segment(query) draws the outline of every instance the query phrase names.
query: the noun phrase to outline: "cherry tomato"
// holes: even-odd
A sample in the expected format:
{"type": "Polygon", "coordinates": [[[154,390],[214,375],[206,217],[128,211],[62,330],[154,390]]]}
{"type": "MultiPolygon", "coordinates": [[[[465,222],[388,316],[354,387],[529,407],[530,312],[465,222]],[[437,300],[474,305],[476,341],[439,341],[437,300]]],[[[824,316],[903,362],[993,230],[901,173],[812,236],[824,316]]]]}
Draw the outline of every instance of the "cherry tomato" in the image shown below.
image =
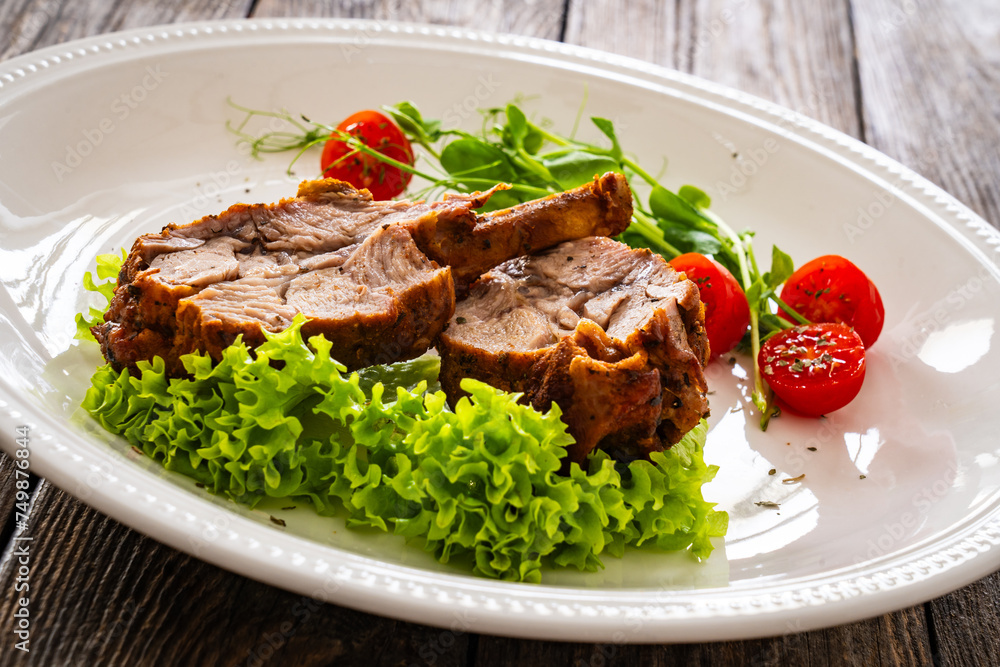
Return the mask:
{"type": "Polygon", "coordinates": [[[705,305],[705,326],[713,359],[730,350],[741,340],[748,328],[750,320],[749,306],[745,294],[732,274],[723,266],[715,260],[699,253],[685,253],[668,262],[675,270],[685,273],[687,277],[698,285],[702,300],[705,305]]]}
{"type": "Polygon", "coordinates": [[[763,376],[778,398],[794,410],[809,416],[819,416],[841,408],[848,404],[860,391],[865,376],[865,348],[860,336],[849,325],[838,323],[814,323],[783,331],[764,341],[758,356],[758,363],[763,376]]]}
{"type": "Polygon", "coordinates": [[[880,295],[873,282],[855,265],[841,256],[828,255],[819,257],[805,264],[795,271],[782,288],[780,298],[802,316],[813,322],[830,322],[843,323],[854,327],[866,347],[870,347],[878,338],[884,322],[884,309],[880,295]]]}
{"type": "MultiPolygon", "coordinates": [[[[349,183],[356,188],[367,188],[375,200],[388,200],[402,193],[411,179],[412,174],[381,161],[376,157],[358,152],[346,142],[337,138],[332,138],[325,143],[321,158],[321,166],[324,177],[335,178],[349,183]]],[[[350,116],[338,125],[336,129],[349,134],[387,157],[412,166],[414,159],[410,144],[399,128],[385,115],[373,110],[363,110],[350,116]]]]}

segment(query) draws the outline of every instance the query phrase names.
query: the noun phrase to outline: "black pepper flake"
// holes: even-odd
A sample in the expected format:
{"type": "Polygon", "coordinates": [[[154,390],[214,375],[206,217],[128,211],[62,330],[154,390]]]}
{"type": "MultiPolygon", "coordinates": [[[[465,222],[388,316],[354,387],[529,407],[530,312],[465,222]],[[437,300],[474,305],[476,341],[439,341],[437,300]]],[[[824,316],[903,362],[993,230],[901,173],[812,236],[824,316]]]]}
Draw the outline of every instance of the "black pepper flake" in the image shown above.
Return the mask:
{"type": "Polygon", "coordinates": [[[273,516],[269,516],[271,522],[275,523],[277,525],[284,527],[286,526],[286,522],[282,519],[273,516]]]}
{"type": "Polygon", "coordinates": [[[864,474],[860,474],[859,477],[860,480],[862,480],[866,479],[867,476],[864,474]]]}
{"type": "Polygon", "coordinates": [[[455,319],[458,324],[464,324],[467,322],[466,318],[462,317],[459,317],[455,319]]]}
{"type": "Polygon", "coordinates": [[[195,485],[197,488],[204,489],[205,487],[204,483],[196,482],[195,485]]]}
{"type": "Polygon", "coordinates": [[[283,507],[280,509],[285,510],[292,510],[296,509],[296,506],[292,505],[294,506],[283,507]]]}
{"type": "Polygon", "coordinates": [[[807,447],[807,450],[815,452],[818,449],[815,447],[807,447]]]}
{"type": "Polygon", "coordinates": [[[571,262],[575,259],[574,258],[573,256],[567,256],[567,262],[571,262]]]}

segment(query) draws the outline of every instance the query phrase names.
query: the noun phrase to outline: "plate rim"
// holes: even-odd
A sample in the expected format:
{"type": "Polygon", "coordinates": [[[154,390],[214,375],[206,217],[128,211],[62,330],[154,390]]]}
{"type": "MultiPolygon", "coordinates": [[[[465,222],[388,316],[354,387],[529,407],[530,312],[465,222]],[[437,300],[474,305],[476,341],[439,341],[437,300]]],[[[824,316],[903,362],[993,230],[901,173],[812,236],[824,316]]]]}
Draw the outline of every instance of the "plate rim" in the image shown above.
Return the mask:
{"type": "MultiPolygon", "coordinates": [[[[33,471],[102,512],[159,541],[230,571],[322,600],[439,627],[452,627],[463,610],[462,630],[540,639],[645,642],[729,640],[797,632],[853,621],[918,603],[976,580],[1000,567],[1000,513],[994,505],[948,530],[949,541],[922,548],[918,561],[860,567],[856,576],[830,581],[829,572],[799,579],[809,586],[788,582],[763,592],[754,587],[652,592],[648,589],[590,589],[502,582],[387,563],[285,533],[218,507],[232,524],[225,542],[197,537],[214,526],[191,512],[208,507],[204,500],[125,462],[127,457],[85,442],[87,459],[63,443],[79,437],[52,415],[31,415],[42,422],[33,426],[32,441],[43,443],[54,456],[32,458],[33,471]],[[84,462],[101,480],[97,486],[84,483],[84,462]],[[143,492],[131,482],[138,479],[149,485],[143,492]]],[[[486,46],[496,57],[518,55],[544,63],[553,61],[638,77],[648,84],[667,85],[686,97],[777,131],[887,186],[924,211],[928,220],[960,241],[999,278],[1000,231],[927,179],[862,142],[792,110],[735,89],[645,61],[545,39],[442,26],[363,19],[236,19],[167,24],[99,35],[47,47],[0,63],[0,91],[17,93],[21,85],[81,63],[86,67],[148,54],[167,55],[200,45],[218,45],[220,39],[250,33],[278,42],[323,38],[342,43],[362,32],[379,43],[472,50],[486,46]]],[[[13,423],[34,409],[1,379],[0,416],[7,423],[0,437],[1,448],[13,455],[13,423]]]]}

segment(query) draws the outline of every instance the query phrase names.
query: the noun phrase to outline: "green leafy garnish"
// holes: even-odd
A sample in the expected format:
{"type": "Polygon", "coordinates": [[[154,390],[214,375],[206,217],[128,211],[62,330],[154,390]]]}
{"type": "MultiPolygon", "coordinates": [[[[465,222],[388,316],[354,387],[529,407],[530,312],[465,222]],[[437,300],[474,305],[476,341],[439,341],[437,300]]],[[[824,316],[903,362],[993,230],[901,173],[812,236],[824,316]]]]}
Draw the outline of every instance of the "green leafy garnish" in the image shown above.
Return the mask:
{"type": "Polygon", "coordinates": [[[127,255],[123,247],[120,255],[114,253],[98,255],[96,259],[96,272],[99,283],[95,283],[93,276],[89,271],[84,274],[83,283],[84,287],[87,291],[99,293],[106,301],[103,309],[92,306],[89,307],[87,315],[78,312],[75,317],[76,329],[75,339],[96,341],[90,329],[98,324],[102,323],[107,304],[112,299],[118,274],[127,255]]]}
{"type": "Polygon", "coordinates": [[[477,573],[502,579],[538,582],[543,563],[592,570],[601,567],[601,553],[622,554],[625,545],[653,545],[662,549],[688,549],[700,559],[712,552],[710,537],[724,535],[728,518],[702,499],[701,488],[718,470],[705,464],[702,456],[707,427],[704,421],[671,449],[625,466],[599,452],[588,460],[586,471],[576,464],[561,474],[566,447],[573,442],[555,404],[546,415],[517,402],[520,397],[467,378],[461,386],[471,395],[450,409],[442,392],[426,390],[437,374],[437,365],[423,360],[406,369],[413,387],[396,386],[393,396],[382,382],[366,383],[330,357],[330,343],[320,335],[303,341],[301,316],[284,332],[267,335],[267,341],[253,352],[240,340],[225,350],[221,362],[195,353],[181,357],[189,378],[167,378],[161,358],[139,363],[139,377],[103,366],[94,376],[82,407],[109,431],[121,435],[152,459],[250,507],[266,497],[310,501],[321,515],[346,514],[348,525],[373,527],[420,541],[443,563],[458,557],[470,559],[477,573]]]}

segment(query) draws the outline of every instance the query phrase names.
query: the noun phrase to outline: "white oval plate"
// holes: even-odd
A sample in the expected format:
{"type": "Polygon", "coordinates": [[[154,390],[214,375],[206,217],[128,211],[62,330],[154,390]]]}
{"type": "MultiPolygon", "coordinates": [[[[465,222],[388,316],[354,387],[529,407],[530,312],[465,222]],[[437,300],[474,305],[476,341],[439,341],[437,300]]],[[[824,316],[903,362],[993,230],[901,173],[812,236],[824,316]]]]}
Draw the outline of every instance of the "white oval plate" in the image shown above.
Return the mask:
{"type": "MultiPolygon", "coordinates": [[[[865,145],[795,113],[738,92],[642,62],[546,41],[431,27],[352,21],[291,20],[191,24],[101,36],[29,54],[0,65],[0,432],[6,451],[14,450],[17,425],[29,426],[31,469],[94,507],[167,544],[239,573],[317,598],[414,621],[498,634],[583,641],[702,641],[786,633],[855,620],[926,600],[984,576],[1000,564],[999,352],[993,342],[1000,305],[997,258],[1000,234],[935,186],[865,145]],[[284,175],[288,155],[252,161],[224,129],[227,96],[257,108],[285,108],[334,123],[355,110],[408,99],[447,124],[475,127],[480,107],[500,105],[519,94],[534,96],[525,106],[565,130],[571,126],[586,86],[589,113],[614,119],[623,143],[653,172],[668,156],[667,185],[698,184],[715,197],[715,210],[737,228],[755,228],[761,256],[775,241],[800,262],[828,252],[849,256],[879,284],[887,308],[887,326],[870,355],[867,383],[856,402],[820,421],[783,416],[762,434],[747,406],[743,361],[711,366],[713,423],[706,457],[722,469],[704,493],[731,514],[729,537],[704,565],[680,555],[631,551],[598,573],[546,572],[541,586],[495,582],[441,564],[393,536],[344,530],[343,523],[275,505],[254,512],[205,493],[137,454],[76,411],[100,355],[95,345],[72,342],[73,314],[89,303],[80,281],[96,254],[129,245],[138,234],[219,211],[238,200],[269,201],[292,193],[296,179],[284,175]],[[271,513],[287,521],[286,529],[269,522],[271,513]]],[[[316,175],[315,155],[300,164],[298,179],[316,175]]]]}

